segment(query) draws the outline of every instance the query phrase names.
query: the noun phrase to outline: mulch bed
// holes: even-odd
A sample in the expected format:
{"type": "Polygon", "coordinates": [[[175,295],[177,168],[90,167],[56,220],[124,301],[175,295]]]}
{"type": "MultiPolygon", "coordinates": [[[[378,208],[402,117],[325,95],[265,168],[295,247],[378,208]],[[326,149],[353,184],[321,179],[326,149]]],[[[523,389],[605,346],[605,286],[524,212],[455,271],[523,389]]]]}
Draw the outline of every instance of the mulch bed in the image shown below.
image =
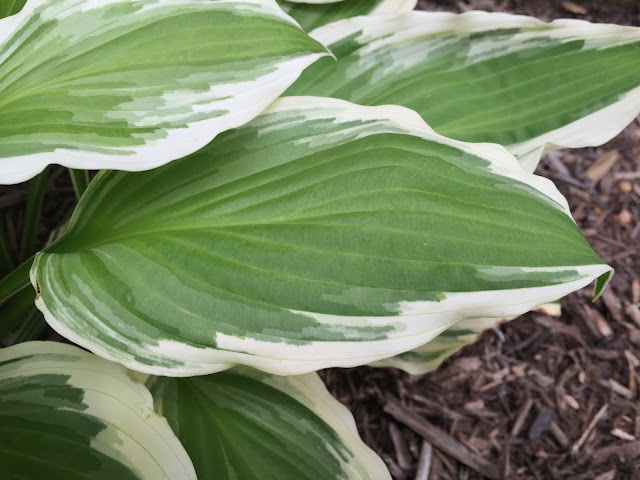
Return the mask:
{"type": "MultiPolygon", "coordinates": [[[[617,271],[604,297],[592,304],[593,288],[586,288],[563,299],[560,319],[533,312],[486,332],[477,341],[448,359],[438,370],[423,376],[413,376],[394,369],[332,369],[320,372],[333,394],[353,411],[362,439],[383,457],[395,479],[454,480],[494,478],[543,480],[550,479],[601,480],[640,479],[640,124],[638,120],[617,137],[603,147],[557,152],[546,156],[536,173],[552,179],[568,200],[575,220],[597,253],[617,271]]],[[[640,24],[640,2],[624,6],[612,2],[508,1],[477,0],[473,1],[420,1],[422,9],[460,12],[477,9],[534,15],[546,21],[562,17],[580,18],[600,23],[640,24]]]]}
{"type": "MultiPolygon", "coordinates": [[[[454,480],[493,478],[517,479],[580,479],[589,480],[640,479],[640,172],[640,121],[636,122],[603,147],[551,153],[543,161],[537,173],[552,179],[569,201],[574,218],[597,253],[617,271],[604,297],[592,304],[593,288],[588,288],[564,298],[560,319],[533,312],[485,332],[476,343],[461,350],[434,372],[416,377],[391,368],[328,369],[320,373],[332,393],[353,411],[362,439],[383,457],[395,479],[454,480]]],[[[421,9],[460,11],[479,9],[534,15],[546,21],[563,16],[619,24],[640,24],[640,2],[625,5],[602,1],[575,2],[544,0],[419,1],[421,9]]],[[[71,209],[76,201],[65,168],[52,168],[39,239],[40,245],[71,209]]],[[[8,231],[11,243],[17,251],[26,195],[26,184],[3,188],[0,198],[0,217],[8,231]]],[[[56,338],[50,330],[43,336],[56,338]]]]}

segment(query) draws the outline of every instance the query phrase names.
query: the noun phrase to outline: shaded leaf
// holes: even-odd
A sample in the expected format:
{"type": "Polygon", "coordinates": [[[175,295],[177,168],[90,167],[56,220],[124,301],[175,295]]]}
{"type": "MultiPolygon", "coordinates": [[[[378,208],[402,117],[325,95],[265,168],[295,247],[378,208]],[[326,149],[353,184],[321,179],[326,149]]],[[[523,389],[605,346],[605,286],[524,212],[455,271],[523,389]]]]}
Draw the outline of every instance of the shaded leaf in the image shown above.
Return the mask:
{"type": "Polygon", "coordinates": [[[13,15],[17,13],[25,6],[26,0],[3,0],[0,4],[0,19],[13,15]]]}
{"type": "Polygon", "coordinates": [[[262,374],[254,370],[243,368],[213,375],[181,379],[155,378],[151,387],[158,413],[165,415],[192,458],[199,478],[225,478],[286,480],[383,479],[391,478],[384,464],[359,438],[351,413],[331,396],[316,373],[302,376],[281,377],[262,374]]]}

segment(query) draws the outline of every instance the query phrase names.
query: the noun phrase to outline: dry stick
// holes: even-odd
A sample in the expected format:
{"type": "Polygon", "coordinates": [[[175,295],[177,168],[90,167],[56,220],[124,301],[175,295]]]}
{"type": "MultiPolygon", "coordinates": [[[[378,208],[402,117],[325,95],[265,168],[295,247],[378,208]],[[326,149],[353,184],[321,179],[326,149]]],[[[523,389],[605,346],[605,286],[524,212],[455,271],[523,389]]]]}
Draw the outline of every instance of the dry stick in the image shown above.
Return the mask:
{"type": "Polygon", "coordinates": [[[597,424],[607,413],[608,406],[606,403],[595,415],[581,436],[573,446],[571,449],[571,453],[575,455],[579,451],[589,435],[593,430],[597,424]]]}
{"type": "Polygon", "coordinates": [[[624,179],[631,180],[640,178],[640,172],[627,172],[623,173],[619,173],[614,175],[615,180],[624,179]]]}
{"type": "Polygon", "coordinates": [[[566,449],[570,445],[570,441],[560,426],[556,422],[552,422],[550,426],[550,431],[556,440],[562,447],[566,449]]]}
{"type": "Polygon", "coordinates": [[[510,478],[510,467],[511,445],[511,440],[507,439],[505,443],[505,447],[504,452],[505,452],[504,459],[502,475],[502,478],[506,479],[510,478]]]}
{"type": "Polygon", "coordinates": [[[397,463],[400,468],[405,471],[411,468],[411,457],[406,442],[399,429],[395,423],[389,423],[389,431],[396,456],[397,463]]]}
{"type": "Polygon", "coordinates": [[[488,463],[479,456],[438,428],[433,425],[423,418],[404,407],[395,397],[388,395],[384,409],[385,411],[414,431],[434,446],[453,458],[466,465],[473,470],[491,479],[500,479],[500,475],[496,468],[488,463]]]}
{"type": "Polygon", "coordinates": [[[415,480],[428,480],[431,469],[432,462],[433,458],[433,450],[431,444],[425,440],[423,440],[422,444],[420,457],[415,478],[415,480]]]}
{"type": "Polygon", "coordinates": [[[520,411],[513,426],[511,433],[511,437],[517,437],[530,411],[533,404],[533,399],[529,398],[524,405],[520,411]]]}
{"type": "Polygon", "coordinates": [[[610,459],[611,457],[616,456],[624,461],[637,457],[640,453],[640,440],[621,444],[615,444],[604,447],[592,454],[593,461],[596,465],[604,462],[610,459]]]}

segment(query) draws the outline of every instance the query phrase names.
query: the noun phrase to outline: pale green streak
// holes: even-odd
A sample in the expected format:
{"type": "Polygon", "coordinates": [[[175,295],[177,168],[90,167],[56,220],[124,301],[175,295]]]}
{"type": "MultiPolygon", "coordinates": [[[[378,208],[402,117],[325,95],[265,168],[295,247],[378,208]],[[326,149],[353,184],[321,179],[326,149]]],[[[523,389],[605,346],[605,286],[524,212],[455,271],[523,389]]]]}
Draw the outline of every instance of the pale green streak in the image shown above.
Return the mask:
{"type": "Polygon", "coordinates": [[[157,3],[150,0],[137,0],[130,2],[119,2],[62,17],[49,18],[50,9],[62,8],[64,2],[45,2],[23,22],[17,32],[0,45],[0,159],[0,163],[18,161],[10,158],[52,151],[61,148],[124,156],[132,154],[137,147],[167,138],[170,131],[182,129],[197,122],[232,113],[228,107],[214,105],[230,96],[227,84],[256,81],[259,77],[275,72],[281,62],[323,51],[322,47],[284,19],[239,7],[227,2],[185,2],[181,5],[156,6],[147,10],[141,8],[157,3]]]}
{"type": "MultiPolygon", "coordinates": [[[[541,24],[539,28],[495,28],[487,15],[485,30],[476,32],[456,32],[455,28],[438,33],[420,33],[417,20],[424,19],[425,25],[435,23],[426,12],[415,12],[414,33],[411,38],[382,43],[376,48],[371,48],[372,42],[384,40],[384,36],[362,41],[358,32],[331,43],[329,47],[338,58],[337,63],[325,59],[308,69],[288,91],[286,95],[314,95],[338,98],[365,105],[398,104],[414,109],[439,133],[452,138],[472,142],[492,142],[508,146],[529,140],[569,124],[618,101],[623,95],[640,85],[640,39],[623,44],[612,32],[593,49],[584,45],[589,38],[589,26],[585,24],[584,37],[558,39],[546,34],[553,27],[541,24]],[[518,41],[517,34],[531,33],[536,37],[518,41]]],[[[367,25],[385,24],[383,20],[371,17],[367,25]]],[[[463,16],[459,17],[459,25],[464,26],[463,16]]]]}
{"type": "MultiPolygon", "coordinates": [[[[401,302],[438,301],[440,292],[470,292],[556,285],[579,278],[571,267],[601,264],[571,219],[555,203],[527,185],[489,172],[488,161],[438,143],[399,133],[401,129],[368,121],[347,122],[305,117],[304,110],[262,115],[252,124],[224,135],[197,154],[144,174],[104,172],[93,181],[83,198],[66,234],[37,258],[34,268],[44,302],[53,315],[81,334],[117,349],[129,349],[112,338],[114,331],[136,343],[153,346],[166,339],[198,347],[217,348],[215,334],[300,345],[315,341],[358,342],[385,338],[405,327],[396,320],[401,302]],[[490,275],[484,267],[499,266],[518,268],[539,267],[542,271],[517,275],[490,275]],[[332,326],[315,321],[312,313],[335,314],[341,321],[332,326]],[[360,320],[365,315],[387,316],[389,321],[375,327],[360,320]],[[309,316],[296,314],[290,310],[311,312],[309,316]]],[[[170,365],[176,361],[147,351],[134,353],[144,364],[170,365]]]]}

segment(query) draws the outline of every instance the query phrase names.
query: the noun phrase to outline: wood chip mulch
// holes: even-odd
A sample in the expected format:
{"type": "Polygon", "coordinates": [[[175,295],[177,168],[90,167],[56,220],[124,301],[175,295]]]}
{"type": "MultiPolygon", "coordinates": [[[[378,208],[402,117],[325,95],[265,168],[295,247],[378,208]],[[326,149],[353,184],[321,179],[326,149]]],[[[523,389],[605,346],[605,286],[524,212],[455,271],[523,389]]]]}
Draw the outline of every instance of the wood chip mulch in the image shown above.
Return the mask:
{"type": "MultiPolygon", "coordinates": [[[[560,319],[533,312],[484,333],[478,341],[447,360],[438,370],[423,376],[412,376],[394,369],[332,369],[320,372],[332,393],[353,411],[362,439],[383,457],[394,479],[441,480],[490,479],[538,480],[557,479],[590,480],[640,479],[640,121],[636,121],[620,135],[603,147],[556,152],[546,156],[536,173],[551,179],[568,199],[575,220],[597,253],[617,271],[604,297],[592,304],[593,286],[564,298],[560,319]]],[[[640,25],[640,2],[628,2],[626,6],[602,1],[573,2],[549,1],[420,1],[421,8],[463,12],[472,8],[534,15],[547,21],[560,17],[584,18],[591,21],[640,25]]]]}
{"type": "MultiPolygon", "coordinates": [[[[345,370],[333,369],[322,372],[325,380],[339,400],[350,405],[363,439],[383,457],[394,478],[453,479],[503,478],[508,479],[635,479],[640,468],[640,324],[624,313],[615,319],[603,302],[592,306],[588,290],[569,297],[564,303],[565,314],[559,319],[533,312],[483,334],[479,341],[460,352],[433,373],[422,376],[412,376],[396,370],[364,368],[345,370]],[[430,476],[416,477],[416,469],[425,449],[424,440],[431,446],[425,448],[431,456],[430,476]]],[[[620,301],[611,292],[610,301],[620,301]]]]}

